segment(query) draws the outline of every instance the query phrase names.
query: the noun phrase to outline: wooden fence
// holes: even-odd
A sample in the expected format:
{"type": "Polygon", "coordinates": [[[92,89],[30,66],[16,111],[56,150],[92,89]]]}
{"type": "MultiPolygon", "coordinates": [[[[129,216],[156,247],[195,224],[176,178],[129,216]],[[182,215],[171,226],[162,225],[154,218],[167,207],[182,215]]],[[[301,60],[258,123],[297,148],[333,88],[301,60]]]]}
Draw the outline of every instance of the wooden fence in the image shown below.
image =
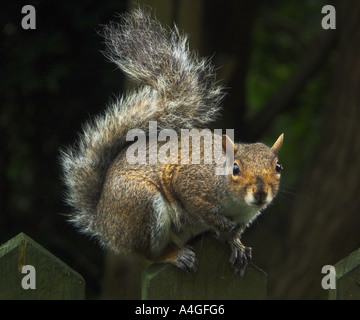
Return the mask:
{"type": "Polygon", "coordinates": [[[38,300],[45,299],[57,300],[64,299],[85,299],[85,282],[81,275],[77,273],[56,257],[23,233],[20,233],[0,247],[0,299],[34,299],[38,300]]]}
{"type": "MultiPolygon", "coordinates": [[[[251,263],[247,268],[244,277],[234,276],[228,263],[224,263],[228,258],[229,254],[221,243],[210,237],[204,237],[197,240],[194,245],[199,261],[198,271],[194,273],[186,273],[168,264],[153,264],[142,273],[142,300],[159,299],[173,300],[177,299],[220,300],[267,299],[267,274],[251,263]]],[[[85,299],[85,281],[81,276],[25,234],[21,233],[0,247],[0,299],[57,299],[85,299]]],[[[329,299],[360,299],[360,248],[334,266],[336,273],[336,289],[329,289],[329,299]]]]}

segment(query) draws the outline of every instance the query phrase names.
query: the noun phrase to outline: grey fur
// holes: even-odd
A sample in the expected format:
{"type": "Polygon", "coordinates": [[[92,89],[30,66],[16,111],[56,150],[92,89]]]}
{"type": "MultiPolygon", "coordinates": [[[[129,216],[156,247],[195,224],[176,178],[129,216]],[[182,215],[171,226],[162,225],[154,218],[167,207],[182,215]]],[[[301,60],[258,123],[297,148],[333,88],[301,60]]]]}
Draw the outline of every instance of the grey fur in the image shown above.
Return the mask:
{"type": "Polygon", "coordinates": [[[67,187],[66,200],[75,210],[69,219],[83,232],[96,236],[93,217],[100,197],[107,170],[117,155],[125,146],[126,142],[125,138],[128,131],[134,127],[148,132],[148,121],[158,121],[158,129],[169,128],[177,130],[184,128],[203,127],[215,119],[218,114],[223,93],[222,88],[216,84],[214,70],[208,60],[202,59],[189,50],[186,36],[180,35],[176,26],[171,30],[164,29],[157,20],[152,20],[149,13],[139,9],[120,16],[120,22],[113,22],[106,26],[103,33],[107,49],[106,56],[131,78],[141,83],[143,86],[126,97],[122,98],[111,104],[103,114],[86,123],[75,145],[61,151],[61,160],[64,182],[67,187]]]}

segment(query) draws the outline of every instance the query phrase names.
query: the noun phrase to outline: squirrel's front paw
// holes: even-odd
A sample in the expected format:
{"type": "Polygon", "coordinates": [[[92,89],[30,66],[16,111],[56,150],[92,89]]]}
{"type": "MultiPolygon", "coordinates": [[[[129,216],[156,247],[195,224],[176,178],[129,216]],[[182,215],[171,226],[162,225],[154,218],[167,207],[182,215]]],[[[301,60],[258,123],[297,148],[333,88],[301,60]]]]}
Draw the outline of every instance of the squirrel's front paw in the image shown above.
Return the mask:
{"type": "Polygon", "coordinates": [[[239,274],[240,277],[243,277],[246,268],[249,262],[251,262],[252,258],[252,248],[250,247],[246,247],[241,243],[240,239],[234,239],[231,243],[230,245],[231,249],[231,255],[229,261],[233,269],[235,274],[239,274]]]}
{"type": "Polygon", "coordinates": [[[190,246],[186,246],[186,247],[179,248],[176,257],[170,262],[174,265],[183,270],[187,272],[192,271],[197,271],[198,261],[195,254],[195,253],[190,246]]]}
{"type": "Polygon", "coordinates": [[[225,217],[221,217],[223,218],[219,219],[219,230],[216,230],[216,232],[219,236],[220,233],[226,232],[230,232],[234,231],[237,227],[238,225],[236,222],[229,219],[225,217]]]}

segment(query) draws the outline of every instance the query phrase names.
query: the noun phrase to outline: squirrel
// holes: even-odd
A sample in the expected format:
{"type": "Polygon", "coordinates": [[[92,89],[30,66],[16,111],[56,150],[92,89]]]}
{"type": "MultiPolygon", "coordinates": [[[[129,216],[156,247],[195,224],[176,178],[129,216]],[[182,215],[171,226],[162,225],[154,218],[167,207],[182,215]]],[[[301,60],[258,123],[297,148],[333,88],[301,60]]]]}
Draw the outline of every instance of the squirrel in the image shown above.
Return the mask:
{"type": "MultiPolygon", "coordinates": [[[[247,265],[252,259],[252,249],[243,245],[241,241],[242,233],[272,201],[278,192],[282,166],[278,160],[278,153],[283,143],[283,133],[270,148],[262,143],[245,144],[236,143],[227,135],[222,136],[223,154],[227,143],[234,155],[230,171],[225,175],[216,174],[215,170],[218,165],[213,159],[210,163],[143,163],[130,164],[127,160],[127,151],[130,145],[126,134],[135,127],[149,136],[149,121],[157,121],[157,130],[170,129],[178,133],[183,129],[202,129],[219,116],[224,89],[216,83],[214,68],[209,61],[189,50],[187,36],[180,33],[176,26],[166,29],[144,9],[137,9],[121,15],[118,22],[111,22],[102,29],[106,47],[105,55],[126,74],[143,85],[126,96],[118,99],[108,106],[105,113],[88,121],[75,144],[61,151],[62,178],[67,188],[65,200],[74,210],[68,219],[82,232],[97,239],[100,245],[117,253],[137,253],[151,261],[170,263],[186,271],[197,271],[198,262],[194,250],[188,243],[196,235],[210,231],[232,248],[229,260],[235,274],[243,276],[247,265]]],[[[181,159],[181,146],[176,145],[176,158],[181,159]]],[[[145,148],[147,155],[151,155],[148,141],[145,148]]],[[[203,144],[197,152],[204,153],[205,149],[203,144]]],[[[158,144],[157,149],[164,146],[164,142],[158,144]]]]}

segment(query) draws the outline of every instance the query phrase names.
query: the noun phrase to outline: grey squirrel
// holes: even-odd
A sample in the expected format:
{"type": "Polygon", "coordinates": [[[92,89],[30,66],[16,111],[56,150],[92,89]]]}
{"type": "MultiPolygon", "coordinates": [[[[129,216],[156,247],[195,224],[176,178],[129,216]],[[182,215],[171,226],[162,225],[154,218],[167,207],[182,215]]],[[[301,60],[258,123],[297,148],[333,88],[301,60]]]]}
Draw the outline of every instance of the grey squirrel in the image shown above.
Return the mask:
{"type": "MultiPolygon", "coordinates": [[[[97,238],[102,245],[118,253],[134,253],[142,255],[151,261],[168,262],[184,270],[196,271],[197,259],[194,250],[186,243],[195,236],[206,231],[214,231],[215,235],[230,244],[231,252],[229,261],[236,274],[243,276],[246,267],[252,258],[252,250],[241,243],[241,234],[260,212],[269,205],[278,192],[282,167],[278,160],[278,154],[283,142],[283,133],[271,148],[261,143],[247,144],[235,143],[226,134],[222,138],[225,153],[225,142],[229,143],[234,152],[234,159],[231,172],[226,175],[215,175],[216,163],[184,164],[180,163],[128,164],[126,153],[129,143],[126,138],[128,132],[136,127],[149,135],[149,121],[156,121],[158,130],[170,128],[178,133],[183,129],[203,128],[218,116],[224,91],[216,82],[213,67],[208,60],[200,58],[188,48],[187,37],[180,34],[176,26],[171,30],[163,28],[158,21],[151,18],[149,12],[139,9],[121,15],[119,23],[112,22],[104,28],[107,57],[131,78],[142,84],[140,88],[111,104],[103,114],[86,123],[76,144],[62,151],[61,160],[64,181],[67,187],[66,202],[74,208],[69,220],[84,233],[97,238]]],[[[181,145],[176,150],[180,158],[181,145]]],[[[199,153],[205,153],[202,146],[199,153]]]]}

